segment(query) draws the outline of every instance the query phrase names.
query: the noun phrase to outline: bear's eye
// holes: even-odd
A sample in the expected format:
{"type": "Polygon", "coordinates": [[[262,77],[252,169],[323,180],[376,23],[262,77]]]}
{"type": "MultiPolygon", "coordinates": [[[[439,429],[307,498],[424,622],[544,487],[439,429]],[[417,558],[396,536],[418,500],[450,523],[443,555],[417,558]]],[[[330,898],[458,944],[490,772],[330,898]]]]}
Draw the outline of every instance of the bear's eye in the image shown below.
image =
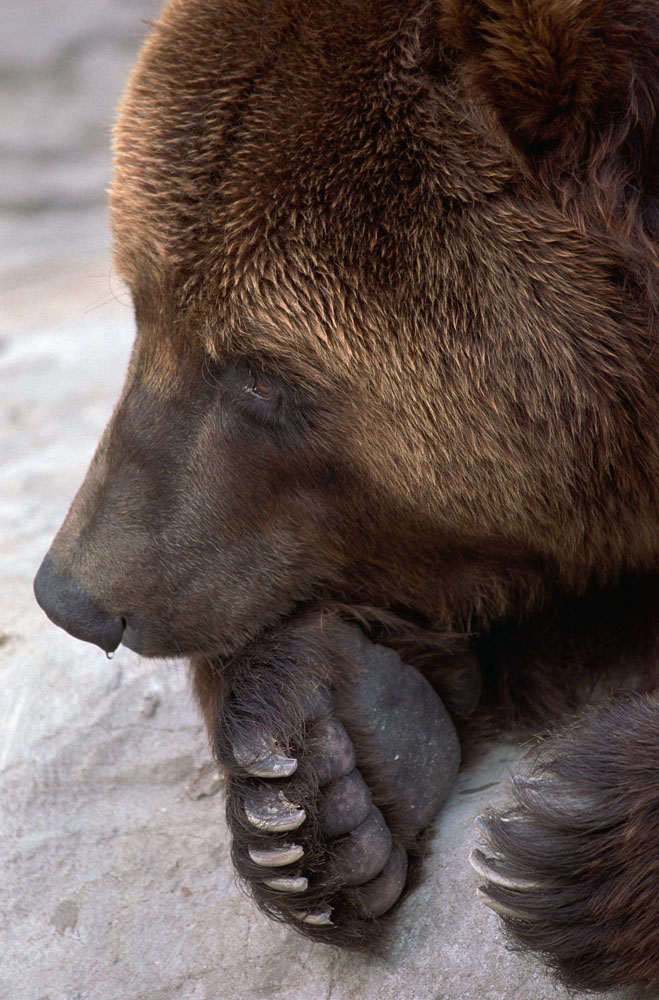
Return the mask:
{"type": "Polygon", "coordinates": [[[314,406],[309,390],[301,387],[293,377],[285,377],[280,370],[270,371],[258,360],[237,358],[209,371],[213,384],[219,388],[224,406],[240,420],[233,425],[238,430],[250,429],[286,447],[298,445],[313,424],[314,406]]]}
{"type": "Polygon", "coordinates": [[[219,390],[219,398],[225,413],[234,415],[232,425],[237,433],[254,432],[284,447],[297,447],[305,438],[309,430],[314,426],[316,409],[313,395],[309,388],[301,386],[294,375],[282,373],[281,365],[275,362],[271,365],[259,358],[229,358],[224,363],[206,362],[205,376],[209,385],[219,390]]]}
{"type": "Polygon", "coordinates": [[[275,399],[278,393],[278,389],[272,380],[263,374],[250,372],[246,383],[243,388],[243,391],[266,401],[270,401],[275,399]]]}

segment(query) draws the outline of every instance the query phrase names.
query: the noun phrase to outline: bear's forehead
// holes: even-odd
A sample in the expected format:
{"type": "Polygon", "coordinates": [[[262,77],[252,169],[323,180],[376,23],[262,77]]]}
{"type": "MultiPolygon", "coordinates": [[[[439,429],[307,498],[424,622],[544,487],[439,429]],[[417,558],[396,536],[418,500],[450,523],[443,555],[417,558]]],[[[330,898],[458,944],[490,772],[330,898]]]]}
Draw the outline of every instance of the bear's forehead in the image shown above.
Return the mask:
{"type": "Polygon", "coordinates": [[[501,168],[501,154],[463,129],[445,128],[446,138],[436,129],[436,117],[465,116],[451,105],[451,92],[431,81],[422,59],[426,41],[408,3],[262,2],[258,0],[176,0],[166,10],[139,60],[122,105],[116,133],[116,168],[111,201],[117,265],[137,294],[179,311],[195,310],[211,327],[209,338],[267,319],[280,330],[315,332],[320,341],[367,340],[369,323],[379,332],[389,312],[399,316],[403,299],[418,303],[425,295],[412,285],[421,271],[425,283],[432,279],[430,261],[442,259],[438,222],[448,200],[492,193],[505,185],[511,168],[501,168]],[[469,173],[471,188],[459,190],[469,173]],[[430,106],[438,113],[428,122],[430,106]]]}

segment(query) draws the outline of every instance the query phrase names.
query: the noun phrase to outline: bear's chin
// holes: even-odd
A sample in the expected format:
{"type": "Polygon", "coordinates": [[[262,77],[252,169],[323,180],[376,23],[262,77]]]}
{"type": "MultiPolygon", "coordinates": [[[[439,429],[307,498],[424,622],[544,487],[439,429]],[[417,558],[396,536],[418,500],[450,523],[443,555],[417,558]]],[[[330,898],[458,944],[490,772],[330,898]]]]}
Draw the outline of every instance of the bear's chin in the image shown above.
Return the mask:
{"type": "Polygon", "coordinates": [[[224,639],[228,631],[223,629],[220,622],[215,632],[209,623],[203,635],[192,631],[176,630],[161,622],[148,621],[139,614],[130,614],[124,618],[125,625],[119,644],[146,658],[160,658],[167,659],[180,657],[192,659],[203,658],[219,667],[225,662],[238,655],[269,632],[273,628],[283,625],[301,611],[299,607],[273,620],[256,624],[252,629],[246,628],[241,632],[233,631],[224,639]]]}

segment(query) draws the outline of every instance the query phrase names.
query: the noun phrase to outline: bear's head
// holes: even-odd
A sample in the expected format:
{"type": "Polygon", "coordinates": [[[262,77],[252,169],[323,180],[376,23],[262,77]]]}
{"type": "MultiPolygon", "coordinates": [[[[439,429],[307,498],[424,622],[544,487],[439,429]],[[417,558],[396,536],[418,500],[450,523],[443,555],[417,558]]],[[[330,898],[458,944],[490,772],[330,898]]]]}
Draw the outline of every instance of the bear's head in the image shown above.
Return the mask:
{"type": "Polygon", "coordinates": [[[656,16],[640,2],[449,0],[443,3],[173,0],[158,22],[129,83],[116,130],[116,168],[111,198],[116,267],[132,292],[138,333],[123,393],[74,504],[36,579],[37,598],[56,623],[109,651],[121,642],[149,656],[199,652],[226,656],[301,604],[326,599],[410,609],[439,624],[491,619],[533,599],[549,579],[569,582],[599,565],[598,540],[606,522],[611,474],[620,472],[615,532],[629,535],[625,504],[641,518],[645,496],[627,474],[640,448],[639,427],[652,420],[645,388],[651,356],[653,288],[640,288],[656,230],[654,106],[659,93],[656,16]]]}

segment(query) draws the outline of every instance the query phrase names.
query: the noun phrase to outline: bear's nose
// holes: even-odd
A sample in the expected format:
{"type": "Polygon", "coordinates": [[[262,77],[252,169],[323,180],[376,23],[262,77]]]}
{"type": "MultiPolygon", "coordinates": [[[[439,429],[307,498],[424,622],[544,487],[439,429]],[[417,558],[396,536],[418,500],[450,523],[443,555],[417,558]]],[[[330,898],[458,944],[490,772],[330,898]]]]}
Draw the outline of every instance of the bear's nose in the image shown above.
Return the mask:
{"type": "Polygon", "coordinates": [[[58,568],[52,556],[49,552],[44,559],[34,581],[34,592],[38,603],[52,621],[78,639],[93,643],[107,652],[113,652],[120,643],[124,629],[124,619],[120,616],[110,616],[97,606],[80,585],[70,576],[58,568]]]}

